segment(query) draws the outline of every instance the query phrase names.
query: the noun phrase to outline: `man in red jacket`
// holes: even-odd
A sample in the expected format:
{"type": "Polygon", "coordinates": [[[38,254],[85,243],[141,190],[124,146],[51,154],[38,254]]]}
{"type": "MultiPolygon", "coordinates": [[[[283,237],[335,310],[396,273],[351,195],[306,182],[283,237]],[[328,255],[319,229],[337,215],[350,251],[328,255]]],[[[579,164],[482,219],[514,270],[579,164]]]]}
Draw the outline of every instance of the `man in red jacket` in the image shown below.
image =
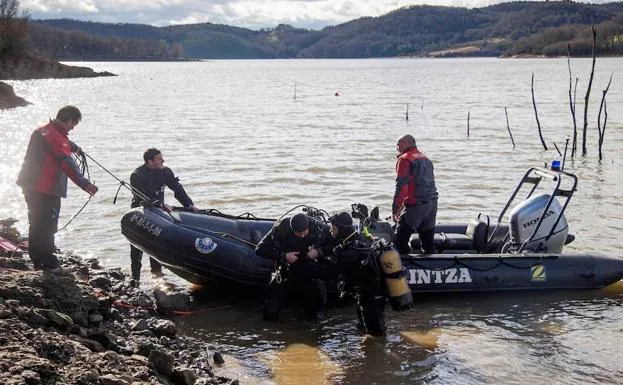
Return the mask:
{"type": "Polygon", "coordinates": [[[81,153],[81,148],[67,138],[68,134],[81,120],[82,116],[80,110],[73,106],[65,106],[58,111],[56,118],[33,132],[30,139],[24,160],[16,183],[21,186],[28,208],[29,232],[29,255],[35,267],[55,272],[61,271],[58,260],[54,253],[55,248],[54,237],[57,230],[61,203],[60,199],[66,197],[67,191],[67,177],[89,194],[94,195],[99,189],[82,175],[76,163],[72,157],[72,153],[81,153]]]}
{"type": "Polygon", "coordinates": [[[416,141],[412,135],[404,135],[397,141],[398,159],[396,165],[396,186],[392,208],[394,221],[398,224],[396,232],[395,246],[402,255],[411,252],[409,241],[412,234],[417,231],[421,241],[423,252],[428,254],[434,252],[433,242],[437,208],[438,195],[435,184],[433,163],[416,147],[416,141]]]}

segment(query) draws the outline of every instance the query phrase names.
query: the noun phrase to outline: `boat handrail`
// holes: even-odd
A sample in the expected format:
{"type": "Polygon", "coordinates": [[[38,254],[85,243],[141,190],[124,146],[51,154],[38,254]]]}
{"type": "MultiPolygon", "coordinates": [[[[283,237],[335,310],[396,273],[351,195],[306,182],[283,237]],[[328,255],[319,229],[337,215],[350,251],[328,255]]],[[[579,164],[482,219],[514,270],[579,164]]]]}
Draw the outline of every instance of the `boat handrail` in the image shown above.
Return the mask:
{"type": "MultiPolygon", "coordinates": [[[[573,194],[576,190],[577,184],[577,176],[571,173],[564,171],[557,171],[539,167],[531,167],[526,172],[511,195],[506,204],[498,216],[495,227],[488,239],[487,244],[491,242],[506,213],[516,198],[519,192],[525,184],[531,184],[532,187],[524,199],[525,200],[529,199],[544,179],[551,180],[555,184],[548,200],[530,237],[522,243],[517,252],[522,251],[525,246],[534,239],[543,222],[546,218],[545,214],[550,207],[555,197],[560,196],[566,198],[550,232],[545,238],[547,240],[551,237],[560,221],[573,194]],[[572,179],[571,188],[561,188],[561,183],[564,175],[572,179]]],[[[510,233],[510,225],[508,231],[510,233]]]]}

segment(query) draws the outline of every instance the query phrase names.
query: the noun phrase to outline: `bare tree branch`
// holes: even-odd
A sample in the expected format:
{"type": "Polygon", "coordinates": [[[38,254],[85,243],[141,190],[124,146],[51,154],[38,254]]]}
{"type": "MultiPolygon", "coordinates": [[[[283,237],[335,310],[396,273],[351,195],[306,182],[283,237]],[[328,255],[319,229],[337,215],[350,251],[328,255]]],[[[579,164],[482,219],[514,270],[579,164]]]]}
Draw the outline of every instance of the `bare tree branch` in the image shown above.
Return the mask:
{"type": "MultiPolygon", "coordinates": [[[[572,99],[572,76],[570,62],[570,46],[568,43],[567,47],[568,57],[569,85],[569,92],[568,90],[570,110],[573,122],[573,143],[571,156],[574,157],[575,151],[577,144],[577,128],[575,108],[575,95],[572,99]]],[[[576,89],[577,87],[577,77],[576,79],[576,89]]]]}
{"type": "Polygon", "coordinates": [[[585,97],[584,114],[583,139],[582,137],[582,154],[585,155],[587,154],[586,142],[587,128],[588,124],[587,113],[589,102],[590,93],[593,79],[596,60],[596,30],[594,26],[591,26],[593,38],[592,49],[592,67],[590,76],[588,86],[585,97]]]}
{"type": "Polygon", "coordinates": [[[575,79],[573,98],[574,121],[574,131],[572,149],[572,156],[573,158],[577,150],[577,129],[575,123],[575,113],[577,104],[576,103],[577,91],[577,87],[579,79],[577,76],[575,79]]]}
{"type": "Polygon", "coordinates": [[[505,111],[507,127],[511,140],[511,141],[513,145],[513,149],[515,149],[515,144],[512,133],[510,129],[508,115],[506,106],[504,109],[505,111]]]}
{"type": "MultiPolygon", "coordinates": [[[[600,162],[602,159],[602,147],[604,138],[606,121],[605,119],[604,122],[603,131],[601,125],[601,116],[602,110],[605,105],[606,99],[606,95],[608,91],[612,81],[613,74],[612,72],[609,81],[606,88],[602,92],[602,98],[599,111],[598,118],[598,130],[599,138],[598,142],[599,158],[600,162]]],[[[607,120],[607,112],[605,118],[607,120]]]]}
{"type": "Polygon", "coordinates": [[[539,136],[541,141],[542,145],[546,151],[548,150],[547,146],[543,138],[541,128],[540,122],[538,117],[538,113],[535,100],[534,93],[534,73],[532,73],[531,89],[532,95],[532,99],[535,115],[536,121],[537,123],[539,136]]]}
{"type": "Polygon", "coordinates": [[[562,156],[562,154],[557,145],[554,141],[553,144],[555,148],[559,155],[560,156],[562,156]]]}

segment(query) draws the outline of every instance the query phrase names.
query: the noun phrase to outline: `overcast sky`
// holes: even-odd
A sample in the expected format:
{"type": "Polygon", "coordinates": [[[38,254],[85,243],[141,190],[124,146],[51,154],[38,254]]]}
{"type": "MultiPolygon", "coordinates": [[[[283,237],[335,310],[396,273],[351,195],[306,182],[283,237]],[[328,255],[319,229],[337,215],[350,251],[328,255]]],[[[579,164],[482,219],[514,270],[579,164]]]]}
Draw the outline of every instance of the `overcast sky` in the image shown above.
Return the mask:
{"type": "Polygon", "coordinates": [[[159,26],[207,22],[218,23],[254,29],[265,27],[272,28],[281,23],[285,23],[298,27],[319,29],[327,25],[334,25],[365,16],[378,16],[404,6],[420,4],[460,6],[474,8],[501,2],[494,0],[20,0],[21,9],[28,10],[34,19],[68,18],[83,20],[116,23],[139,23],[159,26]]]}

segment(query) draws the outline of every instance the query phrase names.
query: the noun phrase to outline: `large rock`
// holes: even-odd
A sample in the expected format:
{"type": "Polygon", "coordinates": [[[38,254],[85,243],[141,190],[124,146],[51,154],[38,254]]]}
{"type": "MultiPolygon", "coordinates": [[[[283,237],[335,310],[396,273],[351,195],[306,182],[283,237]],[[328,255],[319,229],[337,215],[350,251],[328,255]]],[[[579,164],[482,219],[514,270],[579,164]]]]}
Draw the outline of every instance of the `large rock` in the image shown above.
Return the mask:
{"type": "Polygon", "coordinates": [[[152,350],[149,355],[149,363],[155,370],[164,375],[168,376],[172,374],[174,363],[174,358],[171,354],[158,350],[152,350]]]}
{"type": "Polygon", "coordinates": [[[159,310],[182,311],[188,311],[191,309],[192,305],[191,299],[189,294],[178,289],[177,291],[170,293],[165,292],[159,289],[155,289],[153,292],[159,310]]]}
{"type": "Polygon", "coordinates": [[[13,87],[3,82],[0,82],[0,109],[5,109],[18,107],[25,106],[31,103],[22,98],[18,96],[14,93],[13,87]]]}
{"type": "Polygon", "coordinates": [[[185,368],[178,368],[180,369],[175,369],[172,373],[170,377],[171,382],[175,385],[194,385],[196,381],[196,376],[193,371],[185,368]]]}

